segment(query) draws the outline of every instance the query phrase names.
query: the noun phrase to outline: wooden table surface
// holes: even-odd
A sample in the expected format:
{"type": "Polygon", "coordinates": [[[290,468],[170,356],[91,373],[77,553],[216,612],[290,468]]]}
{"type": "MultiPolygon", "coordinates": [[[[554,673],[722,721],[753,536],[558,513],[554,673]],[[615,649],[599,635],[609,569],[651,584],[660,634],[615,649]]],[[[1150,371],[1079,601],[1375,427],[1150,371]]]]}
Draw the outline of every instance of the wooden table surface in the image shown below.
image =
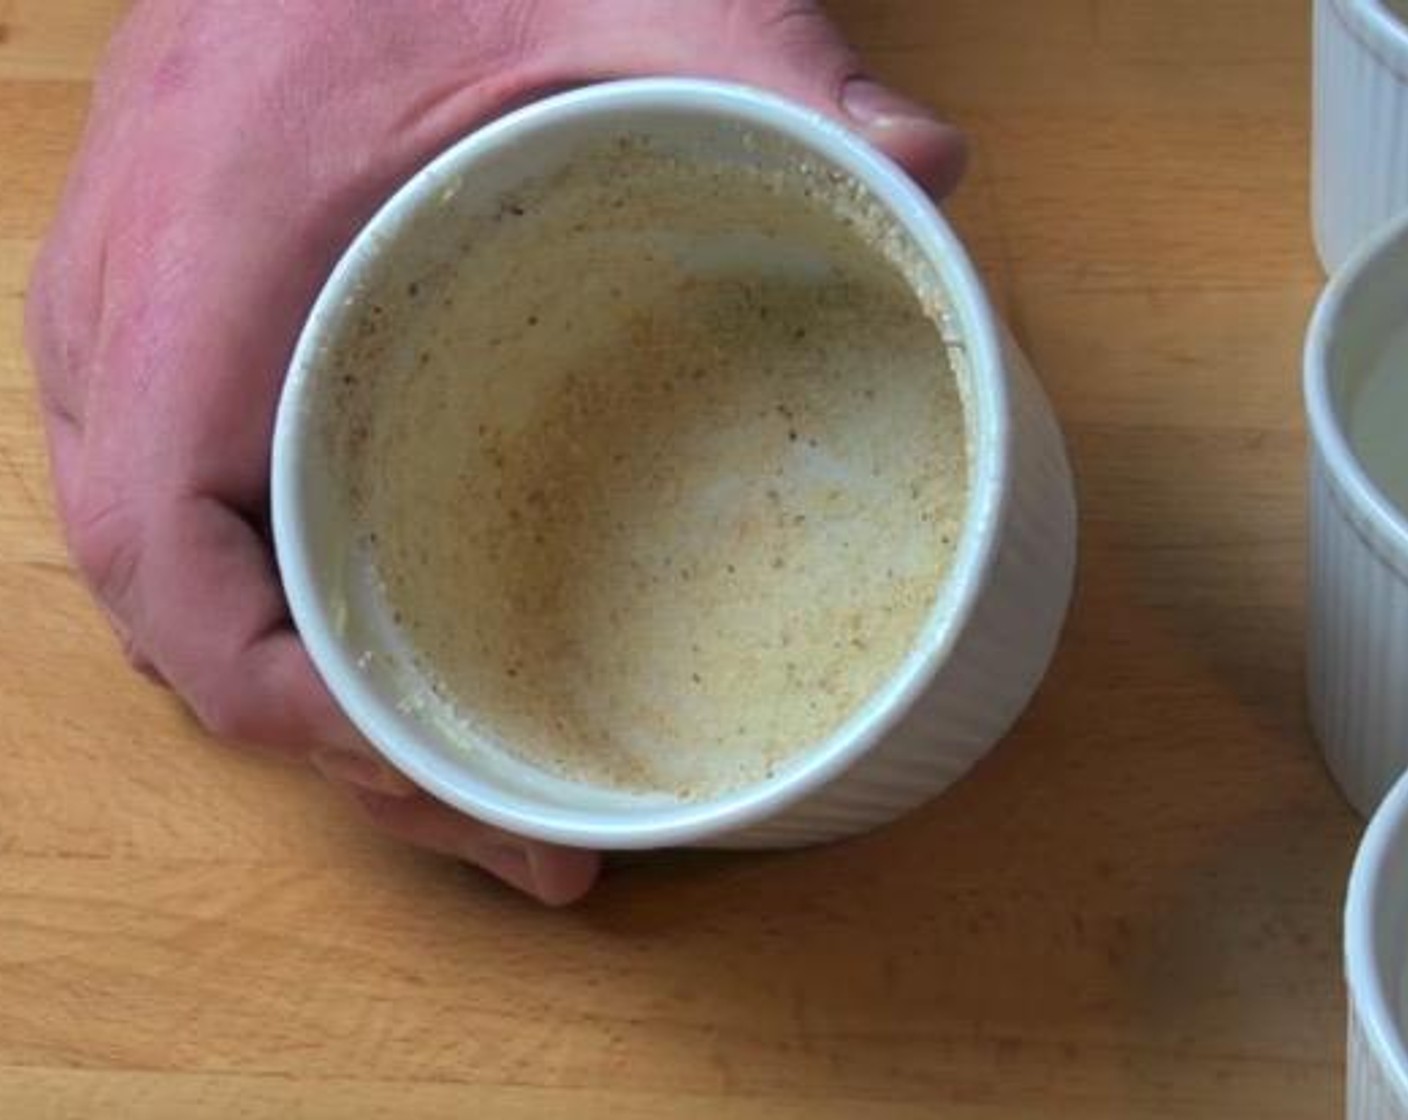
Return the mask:
{"type": "Polygon", "coordinates": [[[131,674],[71,570],[56,529],[20,324],[27,270],[76,136],[98,51],[122,5],[112,0],[0,0],[0,1117],[426,1117],[953,1118],[1334,1117],[1341,1107],[1343,1013],[1338,932],[1345,882],[1360,824],[1333,790],[1306,731],[1301,689],[1304,439],[1297,394],[1301,331],[1319,283],[1307,221],[1308,6],[1303,0],[849,0],[834,10],[884,76],[943,107],[976,138],[976,165],[952,211],[1053,395],[1068,431],[1083,502],[1080,588],[1060,653],[1040,697],[1008,742],[945,798],[879,834],[824,850],[771,856],[662,855],[613,870],[588,902],[566,913],[542,910],[458,867],[383,842],[316,780],[208,742],[166,693],[131,674]]]}

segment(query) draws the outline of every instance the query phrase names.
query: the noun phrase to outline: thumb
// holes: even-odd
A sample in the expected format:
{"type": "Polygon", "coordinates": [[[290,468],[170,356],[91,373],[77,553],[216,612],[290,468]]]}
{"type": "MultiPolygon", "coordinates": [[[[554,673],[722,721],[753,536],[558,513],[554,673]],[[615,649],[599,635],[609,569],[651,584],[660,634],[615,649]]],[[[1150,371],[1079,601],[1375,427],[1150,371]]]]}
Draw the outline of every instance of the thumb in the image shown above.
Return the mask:
{"type": "Polygon", "coordinates": [[[669,74],[698,76],[742,83],[773,91],[813,107],[858,132],[895,161],[935,198],[942,198],[959,183],[966,161],[966,146],[961,132],[922,106],[870,78],[855,51],[814,0],[697,0],[667,7],[656,0],[616,0],[609,8],[611,19],[580,19],[582,9],[593,7],[569,2],[557,5],[554,61],[560,70],[591,78],[669,74]]]}
{"type": "Polygon", "coordinates": [[[847,78],[840,88],[838,103],[849,122],[904,169],[936,199],[942,199],[956,188],[966,167],[967,145],[964,136],[955,126],[939,120],[924,108],[864,75],[847,78]]]}
{"type": "Polygon", "coordinates": [[[939,120],[931,110],[881,84],[866,72],[860,58],[817,3],[776,0],[756,0],[740,7],[752,25],[733,31],[739,40],[730,59],[730,78],[779,91],[830,115],[861,134],[892,158],[936,198],[942,198],[956,187],[966,164],[966,146],[962,133],[955,126],[939,120]]]}

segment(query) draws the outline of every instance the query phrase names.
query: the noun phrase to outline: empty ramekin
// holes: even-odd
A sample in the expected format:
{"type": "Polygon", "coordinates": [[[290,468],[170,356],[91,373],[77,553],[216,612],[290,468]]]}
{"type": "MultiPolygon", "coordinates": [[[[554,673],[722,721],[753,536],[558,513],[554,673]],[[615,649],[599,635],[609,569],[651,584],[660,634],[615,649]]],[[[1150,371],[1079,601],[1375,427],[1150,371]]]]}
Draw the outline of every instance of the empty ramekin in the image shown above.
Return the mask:
{"type": "Polygon", "coordinates": [[[1408,1056],[1403,1033],[1404,983],[1408,975],[1408,780],[1400,780],[1375,814],[1357,853],[1349,889],[1344,922],[1344,947],[1348,1000],[1347,1116],[1352,1120],[1408,1120],[1408,1056]]]}
{"type": "Polygon", "coordinates": [[[1313,222],[1317,249],[1327,272],[1338,268],[1361,242],[1408,205],[1408,4],[1401,0],[1315,0],[1313,143],[1313,222]]]}
{"type": "Polygon", "coordinates": [[[1305,350],[1305,397],[1311,439],[1308,688],[1312,721],[1330,770],[1352,805],[1368,816],[1408,764],[1408,519],[1393,505],[1360,464],[1346,435],[1345,420],[1352,395],[1393,334],[1408,322],[1408,223],[1401,219],[1371,243],[1361,248],[1329,284],[1312,317],[1305,350]]]}
{"type": "Polygon", "coordinates": [[[690,80],[658,79],[605,84],[557,96],[515,112],[453,146],[408,182],[374,218],[340,262],[311,314],[293,360],[278,414],[273,456],[273,523],[279,561],[293,618],[321,675],[355,724],[388,760],[434,796],[472,815],[524,835],[580,846],[616,849],[688,844],[718,847],[789,847],[833,839],[881,825],[938,793],[968,770],[1009,728],[1037,687],[1054,649],[1072,589],[1076,525],[1072,481],[1058,427],[1041,389],[1003,330],[960,243],[930,201],[900,170],[855,135],[816,113],[752,89],[690,80]],[[348,638],[347,611],[357,611],[356,572],[346,572],[350,536],[339,515],[337,467],[316,436],[321,400],[331,376],[323,359],[341,331],[355,329],[358,292],[388,254],[453,252],[461,222],[497,207],[507,191],[547,177],[586,142],[625,134],[659,141],[693,157],[761,162],[806,158],[847,178],[887,210],[947,296],[946,335],[951,336],[970,411],[970,511],[945,588],[917,643],[891,680],[833,735],[761,783],[699,802],[637,797],[560,781],[521,780],[478,762],[452,732],[403,701],[397,675],[384,667],[398,657],[390,642],[374,650],[348,638]]]}

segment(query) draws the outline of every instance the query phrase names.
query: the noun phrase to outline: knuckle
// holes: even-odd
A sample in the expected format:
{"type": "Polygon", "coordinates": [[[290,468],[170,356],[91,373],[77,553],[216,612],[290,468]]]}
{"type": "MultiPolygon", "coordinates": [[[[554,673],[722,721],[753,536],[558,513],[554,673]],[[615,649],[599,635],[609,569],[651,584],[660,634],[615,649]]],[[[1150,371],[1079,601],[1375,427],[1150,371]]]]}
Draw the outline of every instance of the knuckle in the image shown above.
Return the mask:
{"type": "Polygon", "coordinates": [[[25,295],[25,327],[27,341],[32,352],[38,355],[46,355],[52,348],[51,341],[56,320],[50,268],[48,264],[50,253],[46,246],[41,252],[34,266],[25,295]]]}
{"type": "Polygon", "coordinates": [[[69,528],[69,544],[76,566],[100,600],[120,616],[124,615],[135,587],[140,551],[138,527],[124,502],[105,499],[96,501],[88,495],[80,495],[69,528]]]}
{"type": "Polygon", "coordinates": [[[140,646],[133,635],[115,623],[118,633],[124,659],[132,669],[153,682],[163,686],[167,683],[153,661],[140,646]]]}
{"type": "Polygon", "coordinates": [[[745,0],[746,5],[763,26],[784,26],[799,23],[809,23],[820,18],[821,13],[814,0],[745,0]]]}
{"type": "Polygon", "coordinates": [[[444,834],[442,824],[438,821],[435,807],[421,795],[408,796],[364,789],[354,789],[352,792],[367,822],[384,835],[405,843],[433,851],[445,851],[458,847],[444,834]]]}
{"type": "Polygon", "coordinates": [[[792,81],[803,82],[813,95],[837,96],[844,82],[862,69],[858,55],[816,0],[724,0],[725,37],[745,54],[755,59],[768,60],[774,79],[790,75],[792,81]]]}
{"type": "Polygon", "coordinates": [[[78,297],[78,291],[88,291],[89,266],[86,261],[76,261],[68,248],[66,236],[56,230],[45,241],[33,266],[25,293],[24,326],[26,344],[41,377],[41,388],[52,390],[54,380],[74,377],[96,318],[96,310],[78,297]]]}
{"type": "Polygon", "coordinates": [[[65,319],[60,312],[51,263],[52,251],[46,246],[35,265],[25,294],[24,317],[25,343],[39,376],[41,393],[50,404],[54,379],[67,375],[67,348],[62,337],[65,319]]]}
{"type": "Polygon", "coordinates": [[[69,526],[69,543],[76,567],[107,614],[108,620],[118,638],[124,660],[136,671],[156,683],[166,685],[166,681],[134,631],[136,621],[134,596],[136,588],[140,543],[137,527],[120,504],[95,505],[81,500],[69,526]]]}
{"type": "Polygon", "coordinates": [[[365,816],[371,824],[388,832],[399,833],[404,822],[404,807],[396,799],[375,792],[360,789],[356,791],[357,800],[365,816]]]}
{"type": "Polygon", "coordinates": [[[541,10],[541,0],[513,0],[509,4],[502,6],[504,11],[495,13],[494,20],[498,45],[498,62],[502,65],[510,66],[532,58],[539,45],[545,23],[541,10]]]}
{"type": "Polygon", "coordinates": [[[835,37],[828,19],[813,0],[746,0],[741,8],[754,27],[773,38],[789,42],[815,42],[820,35],[830,41],[835,37]]]}
{"type": "Polygon", "coordinates": [[[262,743],[264,729],[258,707],[247,700],[232,681],[202,688],[188,698],[193,712],[203,727],[216,738],[233,742],[256,744],[262,743]]]}

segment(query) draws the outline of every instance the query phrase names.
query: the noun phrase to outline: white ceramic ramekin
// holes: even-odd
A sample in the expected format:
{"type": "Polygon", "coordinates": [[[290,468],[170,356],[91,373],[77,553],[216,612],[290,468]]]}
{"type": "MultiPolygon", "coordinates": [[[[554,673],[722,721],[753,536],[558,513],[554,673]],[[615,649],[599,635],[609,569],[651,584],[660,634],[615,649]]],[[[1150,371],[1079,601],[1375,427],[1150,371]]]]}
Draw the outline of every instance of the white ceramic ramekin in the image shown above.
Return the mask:
{"type": "Polygon", "coordinates": [[[1401,0],[1315,0],[1312,210],[1317,249],[1327,272],[1338,268],[1361,242],[1408,205],[1408,5],[1401,0]]]}
{"type": "Polygon", "coordinates": [[[1362,841],[1352,872],[1345,914],[1344,946],[1348,1001],[1347,1116],[1352,1120],[1408,1120],[1408,1057],[1403,1032],[1404,982],[1408,975],[1408,781],[1400,780],[1377,811],[1362,841]]]}
{"type": "Polygon", "coordinates": [[[389,761],[444,802],[521,834],[579,846],[614,849],[669,846],[786,847],[829,840],[875,827],[916,806],[954,782],[1007,731],[1035,690],[1053,652],[1072,589],[1076,526],[1071,477],[1058,428],[1041,389],[1004,333],[958,240],[927,198],[900,170],[849,131],[813,112],[751,89],[689,80],[657,79],[604,84],[551,98],[507,116],[458,143],[415,176],[376,216],[341,261],[314,308],[294,357],[279,411],[273,454],[273,519],[277,551],[292,614],[317,667],[352,720],[389,761]],[[450,251],[457,238],[437,235],[469,216],[493,211],[506,192],[560,168],[584,142],[624,134],[651,137],[698,157],[762,161],[804,157],[848,177],[889,211],[947,297],[946,334],[952,337],[968,397],[972,484],[970,512],[949,579],[914,650],[890,681],[845,726],[763,783],[702,802],[633,797],[485,764],[446,730],[402,701],[398,678],[348,636],[347,611],[359,609],[344,572],[350,536],[338,516],[336,467],[315,437],[320,395],[331,376],[319,359],[356,318],[356,291],[385,253],[450,251]]]}
{"type": "Polygon", "coordinates": [[[1327,287],[1311,320],[1305,351],[1305,398],[1311,439],[1308,687],[1312,722],[1333,775],[1354,807],[1368,816],[1408,764],[1408,522],[1364,471],[1345,434],[1344,417],[1360,378],[1368,373],[1392,334],[1408,322],[1408,223],[1401,219],[1354,255],[1327,287]]]}

